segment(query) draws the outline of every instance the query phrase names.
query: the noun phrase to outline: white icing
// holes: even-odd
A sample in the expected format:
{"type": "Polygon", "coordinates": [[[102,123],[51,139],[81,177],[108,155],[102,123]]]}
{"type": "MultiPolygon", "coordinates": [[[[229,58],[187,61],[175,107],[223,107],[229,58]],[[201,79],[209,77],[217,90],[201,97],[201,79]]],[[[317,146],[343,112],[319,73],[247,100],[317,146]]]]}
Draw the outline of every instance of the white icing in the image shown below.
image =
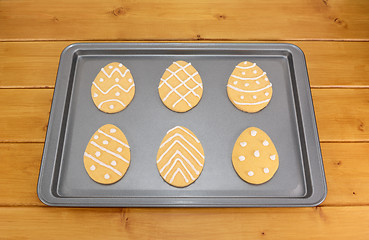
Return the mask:
{"type": "Polygon", "coordinates": [[[114,108],[114,105],[110,105],[109,108],[112,109],[114,108]]]}
{"type": "Polygon", "coordinates": [[[116,131],[116,129],[115,128],[111,128],[110,131],[110,133],[115,133],[116,131]]]}
{"type": "Polygon", "coordinates": [[[253,103],[241,103],[236,101],[232,101],[236,104],[241,105],[256,105],[261,104],[267,102],[271,101],[269,100],[271,99],[266,99],[268,100],[265,100],[253,103]]]}
{"type": "Polygon", "coordinates": [[[247,142],[240,142],[240,144],[243,148],[244,147],[247,145],[247,142]]]}
{"type": "Polygon", "coordinates": [[[102,78],[100,78],[99,81],[102,82],[105,80],[102,78]]]}
{"type": "Polygon", "coordinates": [[[129,161],[128,161],[120,155],[113,152],[97,144],[93,141],[91,141],[91,144],[97,147],[101,150],[106,152],[120,159],[129,164],[129,161]]]}
{"type": "Polygon", "coordinates": [[[98,151],[94,153],[96,154],[95,155],[98,157],[102,154],[98,151]]]}
{"type": "Polygon", "coordinates": [[[84,156],[88,157],[94,161],[102,166],[103,166],[110,169],[114,172],[120,176],[123,176],[123,174],[114,168],[108,165],[107,165],[94,157],[91,155],[85,152],[84,155],[84,156]]]}
{"type": "Polygon", "coordinates": [[[91,165],[90,170],[93,171],[97,168],[93,165],[91,165]]]}
{"type": "Polygon", "coordinates": [[[106,141],[105,139],[103,142],[104,145],[107,145],[108,143],[107,139],[106,141]]]}
{"type": "Polygon", "coordinates": [[[247,64],[247,61],[245,61],[244,64],[247,64]]]}
{"type": "Polygon", "coordinates": [[[119,67],[122,67],[124,65],[120,64],[119,63],[119,67]]]}
{"type": "MultiPolygon", "coordinates": [[[[191,173],[184,164],[182,160],[178,158],[177,158],[171,166],[165,175],[164,174],[164,178],[165,180],[168,174],[169,174],[176,164],[178,162],[180,162],[182,166],[183,166],[186,171],[190,176],[192,180],[196,180],[195,179],[191,173]]],[[[162,168],[160,172],[160,173],[164,170],[167,165],[164,165],[166,166],[162,168]]]]}
{"type": "Polygon", "coordinates": [[[265,81],[268,81],[268,79],[269,78],[265,77],[265,81]]]}
{"type": "Polygon", "coordinates": [[[98,97],[98,94],[96,93],[94,93],[94,97],[98,97]]]}
{"type": "MultiPolygon", "coordinates": [[[[169,138],[163,143],[160,145],[160,149],[161,148],[166,144],[172,140],[172,139],[176,137],[180,137],[182,139],[192,148],[203,158],[204,158],[203,154],[201,154],[199,150],[194,146],[186,139],[183,137],[184,136],[178,133],[175,133],[174,135],[169,138]]],[[[176,141],[180,142],[181,141],[175,140],[176,141]]]]}
{"type": "MultiPolygon", "coordinates": [[[[176,101],[173,105],[173,107],[176,107],[174,106],[182,100],[180,99],[176,101]]],[[[184,95],[183,96],[184,98],[191,93],[190,91],[188,92],[184,95]]],[[[194,90],[198,88],[200,86],[197,86],[192,89],[193,90],[194,90]]]]}
{"type": "MultiPolygon", "coordinates": [[[[240,89],[231,85],[227,84],[229,85],[226,86],[240,92],[244,92],[248,93],[255,92],[259,92],[271,87],[273,85],[271,84],[267,85],[266,87],[255,90],[246,90],[240,89]]],[[[248,83],[246,87],[246,85],[245,83],[246,88],[248,85],[249,87],[249,85],[248,83]]]]}
{"type": "Polygon", "coordinates": [[[121,94],[118,92],[116,92],[115,95],[118,96],[121,94]]]}
{"type": "Polygon", "coordinates": [[[112,166],[116,166],[117,162],[116,164],[116,161],[113,160],[111,163],[112,166]]]}
{"type": "Polygon", "coordinates": [[[124,89],[123,87],[118,84],[116,84],[110,87],[107,91],[103,91],[94,81],[93,84],[99,91],[105,95],[106,94],[110,92],[113,88],[117,87],[124,91],[124,92],[128,93],[135,85],[133,82],[128,89],[124,89]]]}
{"type": "Polygon", "coordinates": [[[244,96],[243,95],[239,98],[244,99],[244,96]]]}
{"type": "Polygon", "coordinates": [[[106,100],[101,102],[98,106],[99,110],[103,104],[109,102],[117,102],[124,106],[125,108],[125,104],[119,100],[117,99],[109,99],[111,100],[106,100]]]}
{"type": "Polygon", "coordinates": [[[269,169],[268,168],[265,168],[263,169],[264,173],[267,173],[265,174],[269,173],[269,169]]]}
{"type": "Polygon", "coordinates": [[[180,168],[179,167],[173,175],[170,181],[170,183],[172,183],[174,179],[178,172],[180,172],[185,180],[186,182],[187,183],[188,183],[188,179],[186,178],[184,174],[180,168]]]}
{"type": "Polygon", "coordinates": [[[256,150],[254,153],[255,158],[256,157],[260,157],[260,153],[259,150],[256,150]]]}
{"type": "Polygon", "coordinates": [[[253,171],[249,171],[248,174],[249,176],[253,176],[254,174],[254,172],[253,171]]]}
{"type": "Polygon", "coordinates": [[[235,81],[233,83],[234,85],[238,85],[236,84],[239,82],[235,81]]]}
{"type": "Polygon", "coordinates": [[[116,82],[118,83],[119,82],[119,78],[116,78],[115,81],[116,82]]]}
{"type": "Polygon", "coordinates": [[[268,146],[269,144],[270,143],[266,140],[264,140],[263,143],[264,146],[268,146]]]}
{"type": "Polygon", "coordinates": [[[249,83],[245,83],[244,86],[247,87],[249,86],[249,83]]]}
{"type": "Polygon", "coordinates": [[[264,71],[261,75],[253,78],[245,78],[234,75],[230,75],[233,77],[241,80],[256,80],[262,77],[266,74],[264,71]]]}
{"type": "MultiPolygon", "coordinates": [[[[192,154],[192,152],[187,149],[180,141],[176,140],[175,140],[167,150],[161,155],[157,161],[158,164],[166,154],[170,151],[173,146],[177,143],[183,147],[191,156],[193,158],[194,158],[198,165],[203,166],[199,160],[192,154]]],[[[204,158],[203,155],[202,158],[204,158]]]]}
{"type": "MultiPolygon", "coordinates": [[[[183,158],[190,166],[197,175],[199,175],[200,172],[196,169],[189,159],[188,159],[178,150],[176,150],[176,151],[171,157],[165,165],[164,165],[160,171],[161,174],[162,172],[171,162],[177,154],[183,158]]],[[[165,179],[168,173],[169,173],[171,169],[170,169],[164,177],[165,179]]],[[[175,164],[175,163],[172,166],[172,168],[175,164]]],[[[178,157],[177,159],[179,159],[178,157]]],[[[183,162],[182,163],[183,165],[183,162]]]]}
{"type": "Polygon", "coordinates": [[[245,72],[242,72],[242,75],[245,75],[245,72]]]}
{"type": "Polygon", "coordinates": [[[265,96],[268,96],[270,94],[267,92],[266,91],[265,96]]]}
{"type": "Polygon", "coordinates": [[[276,158],[276,155],[270,155],[270,159],[273,160],[277,159],[276,158]]]}
{"type": "Polygon", "coordinates": [[[239,155],[239,160],[242,161],[246,160],[245,159],[245,157],[241,155],[240,157],[239,155]]]}
{"type": "Polygon", "coordinates": [[[131,83],[133,80],[130,78],[127,80],[131,83]]]}
{"type": "Polygon", "coordinates": [[[256,74],[257,72],[257,70],[254,70],[253,73],[256,74]]]}
{"type": "Polygon", "coordinates": [[[254,94],[253,99],[256,99],[258,97],[255,95],[254,94]]]}
{"type": "Polygon", "coordinates": [[[122,152],[122,148],[120,147],[118,147],[117,150],[118,152],[122,152]]]}
{"type": "Polygon", "coordinates": [[[110,178],[109,174],[105,174],[104,177],[105,179],[109,179],[110,178]]]}
{"type": "Polygon", "coordinates": [[[251,133],[252,136],[256,136],[257,132],[258,131],[252,130],[251,133]]]}
{"type": "MultiPolygon", "coordinates": [[[[246,67],[238,66],[235,67],[237,68],[244,69],[248,69],[252,68],[256,66],[255,62],[254,64],[251,65],[246,67]]],[[[244,62],[244,64],[247,64],[247,62],[244,62]]]]}
{"type": "Polygon", "coordinates": [[[100,136],[96,135],[95,134],[94,139],[98,139],[99,137],[100,136]]]}
{"type": "Polygon", "coordinates": [[[102,68],[101,71],[110,79],[115,72],[117,72],[121,75],[122,79],[129,71],[129,69],[126,69],[126,70],[123,75],[122,72],[117,68],[116,68],[112,71],[110,75],[106,73],[105,69],[102,68]]]}
{"type": "Polygon", "coordinates": [[[113,67],[114,66],[109,66],[109,69],[112,69],[113,67]]]}
{"type": "Polygon", "coordinates": [[[260,82],[258,81],[256,81],[256,84],[260,84],[260,82]]]}
{"type": "Polygon", "coordinates": [[[128,148],[130,148],[128,145],[116,138],[108,134],[107,134],[99,129],[98,132],[106,136],[107,137],[108,137],[124,146],[128,148]]]}
{"type": "Polygon", "coordinates": [[[199,143],[200,141],[196,138],[198,137],[196,137],[192,134],[182,127],[181,126],[177,126],[167,131],[167,134],[171,132],[176,129],[179,129],[183,131],[192,137],[195,141],[199,143]]]}

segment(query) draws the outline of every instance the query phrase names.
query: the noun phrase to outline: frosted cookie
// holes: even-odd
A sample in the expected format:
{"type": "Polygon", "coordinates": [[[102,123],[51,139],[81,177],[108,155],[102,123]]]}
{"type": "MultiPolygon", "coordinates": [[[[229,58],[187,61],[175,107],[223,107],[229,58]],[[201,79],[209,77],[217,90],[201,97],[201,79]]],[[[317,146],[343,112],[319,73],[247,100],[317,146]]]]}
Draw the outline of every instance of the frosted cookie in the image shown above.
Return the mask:
{"type": "Polygon", "coordinates": [[[162,178],[168,183],[177,187],[185,187],[193,183],[199,176],[202,171],[204,164],[204,152],[201,144],[197,137],[189,129],[179,126],[177,126],[169,130],[162,141],[157,154],[157,167],[162,178]]]}
{"type": "Polygon", "coordinates": [[[116,182],[122,178],[128,169],[130,162],[130,148],[123,132],[117,127],[111,124],[107,124],[98,129],[92,136],[88,144],[84,153],[84,166],[89,176],[96,182],[104,184],[111,184],[116,182]]]}
{"type": "Polygon", "coordinates": [[[227,88],[228,97],[233,104],[239,109],[243,111],[252,113],[257,112],[261,110],[267,106],[271,99],[272,95],[272,85],[267,76],[265,72],[254,63],[245,61],[238,64],[233,71],[228,81],[227,88]]]}
{"type": "Polygon", "coordinates": [[[277,151],[270,137],[263,131],[255,127],[251,127],[243,131],[235,143],[232,155],[232,162],[235,170],[240,177],[245,181],[254,184],[261,184],[266,182],[271,179],[277,170],[279,165],[279,159],[277,151]]]}
{"type": "Polygon", "coordinates": [[[162,77],[158,88],[160,97],[165,106],[174,111],[179,112],[184,112],[188,111],[194,107],[198,104],[202,96],[203,90],[203,86],[201,78],[199,74],[195,68],[191,64],[184,61],[175,62],[167,68],[162,77]]]}
{"type": "Polygon", "coordinates": [[[104,112],[109,113],[115,113],[121,111],[126,108],[128,104],[132,101],[135,93],[135,86],[132,75],[129,70],[122,64],[117,62],[113,62],[104,67],[97,75],[95,79],[92,84],[91,91],[91,95],[94,103],[98,109],[104,112]]]}

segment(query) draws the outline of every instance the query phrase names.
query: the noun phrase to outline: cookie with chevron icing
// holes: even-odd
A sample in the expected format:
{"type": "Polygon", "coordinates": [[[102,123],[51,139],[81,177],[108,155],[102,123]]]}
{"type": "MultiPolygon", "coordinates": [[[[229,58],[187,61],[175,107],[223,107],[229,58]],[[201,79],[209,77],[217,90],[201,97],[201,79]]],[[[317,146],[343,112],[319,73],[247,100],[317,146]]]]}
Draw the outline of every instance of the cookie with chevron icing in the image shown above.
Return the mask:
{"type": "Polygon", "coordinates": [[[203,86],[201,78],[198,71],[194,68],[191,64],[184,61],[176,61],[166,69],[160,81],[158,89],[160,97],[165,106],[174,111],[179,112],[184,112],[188,111],[197,105],[201,99],[203,91],[203,86]]]}
{"type": "Polygon", "coordinates": [[[127,140],[123,132],[117,127],[111,124],[107,124],[99,128],[92,136],[88,144],[84,153],[84,166],[89,176],[95,181],[102,184],[111,184],[120,180],[125,174],[130,164],[130,148],[127,140]]]}
{"type": "Polygon", "coordinates": [[[162,141],[157,154],[157,168],[162,178],[168,183],[176,187],[185,187],[193,183],[199,176],[204,166],[204,161],[205,161],[203,148],[199,140],[195,135],[195,134],[185,127],[177,126],[168,131],[166,135],[162,141]]]}
{"type": "Polygon", "coordinates": [[[92,84],[91,89],[91,95],[94,103],[98,109],[104,112],[109,113],[115,113],[121,111],[126,108],[133,98],[135,93],[135,86],[132,74],[131,74],[129,69],[125,67],[122,63],[114,62],[107,65],[100,70],[92,84]]]}
{"type": "Polygon", "coordinates": [[[261,110],[267,106],[271,100],[272,96],[272,84],[264,71],[254,63],[246,61],[243,61],[236,66],[228,80],[227,89],[228,96],[233,105],[239,109],[246,112],[252,113],[257,112],[261,110]]]}

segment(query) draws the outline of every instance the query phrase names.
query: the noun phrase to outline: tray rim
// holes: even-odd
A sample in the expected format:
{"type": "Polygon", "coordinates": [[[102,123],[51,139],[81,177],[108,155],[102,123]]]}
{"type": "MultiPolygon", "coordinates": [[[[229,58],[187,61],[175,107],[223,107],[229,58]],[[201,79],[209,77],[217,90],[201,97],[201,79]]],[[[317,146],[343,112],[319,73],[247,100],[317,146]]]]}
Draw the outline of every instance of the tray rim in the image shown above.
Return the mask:
{"type": "Polygon", "coordinates": [[[118,43],[103,42],[105,43],[73,43],[67,46],[61,53],[50,112],[47,132],[45,137],[45,141],[37,186],[37,193],[40,201],[47,205],[52,206],[103,207],[307,207],[316,206],[322,203],[325,199],[327,195],[327,186],[318,133],[306,62],[305,56],[303,52],[298,46],[288,43],[216,43],[146,42],[135,43],[131,42],[118,43]],[[309,196],[297,198],[277,197],[178,197],[180,203],[175,203],[171,202],[172,197],[146,197],[82,198],[58,197],[52,193],[52,180],[57,154],[57,146],[53,146],[49,142],[52,140],[58,143],[60,138],[61,122],[64,114],[55,110],[60,108],[64,109],[65,100],[68,94],[68,86],[73,69],[72,68],[76,64],[67,64],[66,62],[71,59],[75,61],[77,51],[84,48],[88,50],[93,49],[97,50],[126,48],[133,49],[176,50],[180,49],[219,50],[255,49],[256,47],[260,50],[284,50],[290,53],[292,63],[294,68],[292,71],[302,73],[305,78],[300,81],[305,85],[307,98],[303,107],[308,111],[311,118],[307,119],[302,118],[302,122],[310,121],[311,139],[315,140],[308,146],[315,145],[315,154],[317,158],[313,164],[320,171],[311,171],[311,180],[313,186],[319,184],[318,192],[313,190],[309,196]],[[45,172],[45,168],[52,163],[47,157],[50,152],[56,157],[53,159],[53,171],[45,172]],[[115,200],[124,199],[124,203],[117,201],[108,203],[99,201],[105,199],[115,200]],[[64,96],[63,103],[54,101],[61,95],[64,96]],[[241,203],[246,199],[253,199],[255,203],[241,203]],[[283,200],[278,202],[270,204],[271,199],[283,200]],[[54,121],[59,124],[57,126],[58,131],[54,130],[54,121]],[[83,202],[69,201],[74,199],[83,200],[83,202]],[[141,199],[145,199],[146,203],[139,203],[141,199]],[[49,179],[46,185],[42,181],[49,179]],[[234,203],[229,202],[232,198],[234,203]],[[227,200],[223,202],[219,200],[227,200]]]}

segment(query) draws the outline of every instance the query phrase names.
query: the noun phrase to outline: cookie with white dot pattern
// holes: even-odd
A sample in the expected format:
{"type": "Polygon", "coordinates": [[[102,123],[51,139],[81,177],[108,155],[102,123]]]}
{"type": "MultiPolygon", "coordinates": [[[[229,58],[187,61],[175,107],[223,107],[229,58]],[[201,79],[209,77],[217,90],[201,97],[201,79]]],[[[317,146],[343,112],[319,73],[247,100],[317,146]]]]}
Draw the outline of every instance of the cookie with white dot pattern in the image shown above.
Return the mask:
{"type": "Polygon", "coordinates": [[[269,80],[266,73],[259,67],[255,63],[244,61],[237,65],[229,78],[227,86],[227,90],[228,96],[230,100],[234,106],[243,111],[252,113],[257,112],[261,110],[267,106],[270,101],[272,97],[272,84],[269,80]]]}
{"type": "Polygon", "coordinates": [[[111,124],[107,124],[99,128],[92,136],[88,144],[84,153],[84,166],[89,176],[95,181],[102,184],[111,184],[120,180],[125,174],[130,164],[130,148],[123,132],[117,127],[111,124]]]}
{"type": "Polygon", "coordinates": [[[263,131],[255,127],[250,127],[243,131],[235,143],[232,155],[232,162],[235,170],[241,179],[249,183],[256,184],[261,184],[270,180],[276,172],[279,166],[279,159],[277,151],[270,137],[263,131]]]}
{"type": "Polygon", "coordinates": [[[135,86],[132,74],[131,74],[129,69],[122,64],[117,62],[114,62],[107,65],[100,70],[92,84],[91,89],[91,95],[94,103],[98,109],[104,112],[109,113],[115,113],[121,111],[126,108],[133,98],[135,93],[135,86]]]}

